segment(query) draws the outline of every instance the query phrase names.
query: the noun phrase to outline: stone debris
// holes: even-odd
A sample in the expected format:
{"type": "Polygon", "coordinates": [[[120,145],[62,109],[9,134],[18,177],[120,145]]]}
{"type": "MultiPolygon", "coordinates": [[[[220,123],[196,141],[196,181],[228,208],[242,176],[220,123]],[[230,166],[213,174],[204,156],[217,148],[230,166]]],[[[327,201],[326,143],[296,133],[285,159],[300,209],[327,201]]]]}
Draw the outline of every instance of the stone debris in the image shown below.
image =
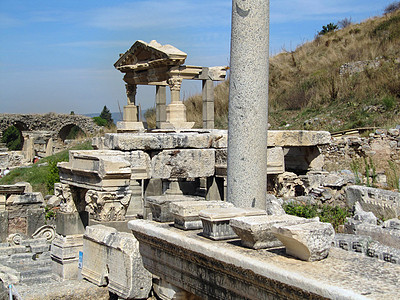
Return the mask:
{"type": "Polygon", "coordinates": [[[174,226],[181,229],[185,230],[189,230],[202,229],[203,227],[202,222],[199,215],[200,211],[207,209],[218,208],[226,208],[233,207],[233,204],[223,201],[181,201],[179,202],[171,202],[170,207],[171,214],[173,215],[174,221],[174,226]]]}
{"type": "Polygon", "coordinates": [[[306,261],[316,261],[324,259],[328,256],[335,234],[333,227],[330,223],[314,222],[310,222],[308,223],[304,223],[292,225],[281,225],[279,224],[272,226],[272,232],[285,246],[287,254],[306,261]]]}
{"type": "Polygon", "coordinates": [[[349,207],[353,207],[358,201],[363,210],[370,212],[377,216],[387,219],[396,218],[400,216],[400,193],[374,188],[363,186],[353,185],[346,188],[347,204],[349,207]]]}
{"type": "Polygon", "coordinates": [[[100,286],[107,285],[110,292],[114,293],[123,299],[141,299],[145,298],[149,295],[152,283],[152,276],[143,266],[142,259],[139,253],[139,243],[132,234],[119,232],[112,228],[102,225],[87,226],[83,240],[84,244],[83,249],[84,254],[83,259],[82,277],[100,286]]]}
{"type": "Polygon", "coordinates": [[[284,215],[272,215],[244,217],[239,217],[231,219],[229,223],[233,230],[239,237],[243,246],[254,249],[259,249],[277,247],[282,246],[282,244],[272,232],[272,226],[288,225],[314,221],[295,216],[283,214],[284,215]]]}
{"type": "Polygon", "coordinates": [[[199,215],[203,225],[203,236],[213,240],[218,240],[229,239],[237,237],[231,226],[229,224],[230,220],[236,217],[249,216],[266,215],[266,211],[264,210],[253,208],[244,208],[230,207],[228,208],[220,208],[208,209],[200,211],[199,215]]]}
{"type": "Polygon", "coordinates": [[[388,246],[373,240],[370,236],[359,235],[349,234],[336,234],[333,246],[348,251],[360,253],[370,257],[379,259],[388,262],[396,264],[400,264],[400,249],[388,246]]]}
{"type": "Polygon", "coordinates": [[[35,239],[24,239],[20,240],[19,245],[12,245],[8,243],[0,243],[0,280],[6,284],[23,285],[34,285],[43,283],[53,281],[52,264],[50,256],[50,244],[46,238],[39,238],[35,239]]]}

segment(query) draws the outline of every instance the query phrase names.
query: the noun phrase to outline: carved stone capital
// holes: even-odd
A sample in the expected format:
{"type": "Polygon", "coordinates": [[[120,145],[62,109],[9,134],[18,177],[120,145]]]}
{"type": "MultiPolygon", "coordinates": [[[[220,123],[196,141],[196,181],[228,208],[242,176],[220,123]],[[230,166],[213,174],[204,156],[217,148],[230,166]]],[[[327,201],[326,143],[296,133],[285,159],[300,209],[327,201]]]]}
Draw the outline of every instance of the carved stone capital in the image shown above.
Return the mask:
{"type": "Polygon", "coordinates": [[[126,91],[128,102],[128,104],[135,104],[135,100],[137,91],[137,85],[129,84],[127,84],[125,85],[126,91]]]}
{"type": "Polygon", "coordinates": [[[182,78],[172,77],[174,78],[169,78],[167,82],[170,87],[171,91],[180,91],[182,82],[183,80],[182,78]]]}

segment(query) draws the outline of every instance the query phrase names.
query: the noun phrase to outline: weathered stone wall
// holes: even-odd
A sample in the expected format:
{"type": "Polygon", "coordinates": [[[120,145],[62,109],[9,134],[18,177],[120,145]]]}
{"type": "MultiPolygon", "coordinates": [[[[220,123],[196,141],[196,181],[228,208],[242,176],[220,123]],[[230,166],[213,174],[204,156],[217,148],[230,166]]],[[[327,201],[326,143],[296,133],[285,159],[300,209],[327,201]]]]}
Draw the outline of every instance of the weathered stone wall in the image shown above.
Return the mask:
{"type": "Polygon", "coordinates": [[[50,113],[46,114],[0,114],[0,132],[4,132],[9,127],[13,125],[17,127],[21,131],[39,131],[43,130],[48,131],[53,131],[55,134],[54,138],[58,137],[65,126],[76,125],[80,127],[85,133],[90,135],[94,134],[100,130],[100,127],[96,125],[90,117],[79,115],[73,115],[50,113]]]}
{"type": "Polygon", "coordinates": [[[339,169],[348,166],[351,161],[364,157],[371,157],[375,163],[391,161],[395,163],[400,163],[400,129],[391,129],[387,130],[383,129],[377,129],[374,133],[370,133],[367,137],[363,137],[351,135],[351,136],[344,135],[340,137],[333,138],[330,144],[320,146],[321,153],[324,155],[327,169],[339,169]]]}

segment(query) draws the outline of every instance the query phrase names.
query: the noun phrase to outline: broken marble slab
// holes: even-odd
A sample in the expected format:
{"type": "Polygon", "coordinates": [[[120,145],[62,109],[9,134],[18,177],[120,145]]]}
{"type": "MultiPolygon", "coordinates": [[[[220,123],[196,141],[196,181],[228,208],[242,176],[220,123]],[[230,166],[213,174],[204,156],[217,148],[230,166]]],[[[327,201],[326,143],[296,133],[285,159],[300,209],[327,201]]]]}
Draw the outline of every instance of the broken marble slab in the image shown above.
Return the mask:
{"type": "Polygon", "coordinates": [[[285,225],[277,224],[271,227],[272,232],[285,246],[287,254],[305,261],[316,261],[321,260],[327,257],[335,237],[335,233],[333,227],[330,223],[316,222],[310,222],[308,223],[304,223],[292,225],[285,225]]]}
{"type": "Polygon", "coordinates": [[[282,244],[272,232],[272,226],[289,225],[319,221],[315,219],[307,219],[291,215],[284,214],[286,215],[266,215],[246,217],[240,217],[231,219],[229,223],[233,230],[240,238],[243,246],[254,249],[259,249],[277,247],[282,246],[282,244]]]}
{"type": "Polygon", "coordinates": [[[231,203],[223,201],[182,201],[180,202],[172,202],[170,205],[172,214],[174,218],[174,226],[181,229],[186,230],[192,230],[199,229],[203,228],[202,222],[199,215],[200,211],[207,209],[220,208],[227,208],[235,206],[231,203]]]}
{"type": "Polygon", "coordinates": [[[151,210],[153,220],[159,222],[173,222],[174,218],[171,212],[171,208],[170,207],[171,203],[175,202],[196,201],[204,200],[204,197],[195,196],[179,195],[175,195],[166,194],[159,196],[150,196],[146,198],[147,205],[151,210]]]}
{"type": "Polygon", "coordinates": [[[266,215],[266,211],[264,210],[253,208],[243,208],[231,207],[229,208],[219,208],[207,209],[199,212],[199,216],[202,222],[203,226],[203,236],[215,240],[221,240],[226,239],[237,238],[237,236],[229,224],[229,223],[232,218],[239,217],[249,216],[266,215]]]}

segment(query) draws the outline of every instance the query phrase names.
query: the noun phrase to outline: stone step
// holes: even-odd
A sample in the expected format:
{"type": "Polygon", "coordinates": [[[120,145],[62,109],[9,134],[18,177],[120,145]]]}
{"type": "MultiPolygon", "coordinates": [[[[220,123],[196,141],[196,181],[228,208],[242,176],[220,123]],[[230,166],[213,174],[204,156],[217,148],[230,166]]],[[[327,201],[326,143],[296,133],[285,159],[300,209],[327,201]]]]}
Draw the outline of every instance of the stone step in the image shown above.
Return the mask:
{"type": "Polygon", "coordinates": [[[36,245],[32,245],[30,246],[31,250],[31,252],[35,253],[39,253],[48,252],[50,251],[50,244],[40,244],[36,245]]]}
{"type": "Polygon", "coordinates": [[[20,278],[21,280],[43,276],[52,275],[52,268],[50,264],[49,266],[38,268],[26,270],[22,270],[22,271],[17,269],[20,273],[20,278]]]}
{"type": "Polygon", "coordinates": [[[20,244],[22,246],[26,246],[39,245],[46,244],[48,243],[46,238],[39,238],[35,239],[32,239],[22,240],[20,244]]]}
{"type": "Polygon", "coordinates": [[[54,279],[52,274],[45,274],[47,275],[34,276],[27,278],[21,278],[20,280],[20,284],[27,285],[34,285],[41,284],[45,283],[56,282],[54,279]]]}
{"type": "Polygon", "coordinates": [[[13,246],[9,247],[0,247],[0,256],[4,256],[6,255],[8,256],[13,255],[19,253],[23,253],[27,252],[27,250],[25,246],[13,246]]]}

